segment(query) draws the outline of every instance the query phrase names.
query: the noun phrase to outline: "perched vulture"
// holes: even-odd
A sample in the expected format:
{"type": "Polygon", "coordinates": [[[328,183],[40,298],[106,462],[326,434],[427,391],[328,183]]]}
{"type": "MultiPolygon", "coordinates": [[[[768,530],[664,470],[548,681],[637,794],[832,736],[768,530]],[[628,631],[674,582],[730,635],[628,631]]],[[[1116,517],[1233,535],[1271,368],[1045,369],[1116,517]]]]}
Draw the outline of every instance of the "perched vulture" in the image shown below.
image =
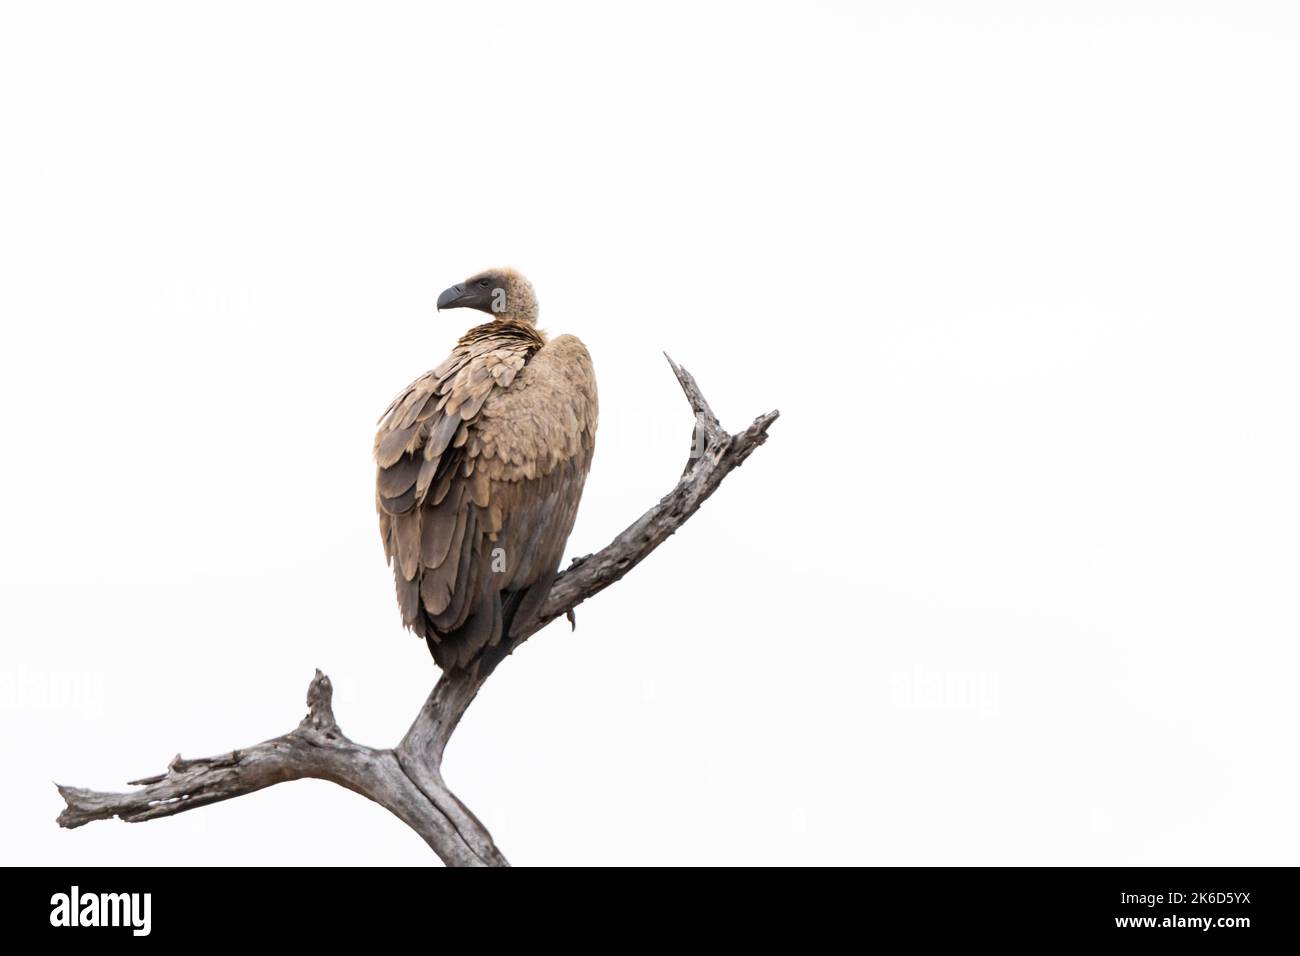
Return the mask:
{"type": "Polygon", "coordinates": [[[511,633],[512,624],[536,612],[550,590],[570,534],[593,453],[597,419],[597,388],[589,354],[578,339],[567,334],[551,340],[536,325],[538,306],[531,284],[512,268],[483,271],[441,293],[436,308],[473,308],[490,314],[492,320],[469,329],[442,363],[403,389],[381,418],[374,447],[380,532],[396,581],[397,598],[404,625],[425,639],[437,664],[446,671],[465,666],[511,633]]]}

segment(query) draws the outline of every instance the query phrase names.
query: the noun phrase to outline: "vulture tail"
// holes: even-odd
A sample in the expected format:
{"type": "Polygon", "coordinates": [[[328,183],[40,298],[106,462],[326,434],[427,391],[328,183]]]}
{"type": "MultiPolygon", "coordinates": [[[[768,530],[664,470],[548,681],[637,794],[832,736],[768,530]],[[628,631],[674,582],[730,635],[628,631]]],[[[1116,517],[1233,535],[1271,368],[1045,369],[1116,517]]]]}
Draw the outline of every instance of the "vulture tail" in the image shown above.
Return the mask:
{"type": "Polygon", "coordinates": [[[504,632],[504,622],[502,594],[495,591],[485,597],[457,629],[439,633],[427,619],[424,627],[426,643],[436,663],[445,671],[466,667],[486,648],[496,646],[504,632]]]}
{"type": "Polygon", "coordinates": [[[459,628],[440,634],[426,618],[423,629],[428,648],[438,666],[444,670],[462,668],[479,658],[490,673],[510,651],[510,642],[501,639],[513,635],[514,621],[525,621],[538,611],[550,591],[555,575],[553,574],[527,588],[513,591],[495,592],[481,603],[459,628]]]}

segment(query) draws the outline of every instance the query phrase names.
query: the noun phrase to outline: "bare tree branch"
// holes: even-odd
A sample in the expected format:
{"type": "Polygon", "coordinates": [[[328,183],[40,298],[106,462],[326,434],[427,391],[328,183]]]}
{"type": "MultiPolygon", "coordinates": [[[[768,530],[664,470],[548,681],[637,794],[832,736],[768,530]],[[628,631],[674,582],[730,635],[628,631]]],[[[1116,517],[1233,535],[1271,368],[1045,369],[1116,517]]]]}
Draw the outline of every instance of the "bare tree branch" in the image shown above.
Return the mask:
{"type": "Polygon", "coordinates": [[[448,866],[508,866],[487,829],[448,788],[441,777],[442,755],[459,721],[494,668],[533,634],[561,615],[573,622],[573,609],[624,576],[688,520],[728,474],[764,442],[777,410],[758,417],[746,430],[732,435],[723,429],[691,374],[668,358],[696,419],[691,453],[677,486],[599,552],[576,559],[555,580],[548,598],[533,621],[516,622],[512,634],[470,666],[441,676],[401,742],[392,750],[377,750],[351,741],[340,729],[332,711],[332,684],[318,669],[308,689],[308,714],[294,730],[270,740],[214,757],[184,760],[177,754],[163,774],[130,782],[139,789],[124,794],[57,786],[67,805],[56,821],[66,829],[114,817],[130,822],[150,820],[251,793],[277,783],[304,778],[326,779],[375,801],[416,831],[448,866]]]}
{"type": "Polygon", "coordinates": [[[130,782],[141,789],[127,793],[111,793],[64,786],[57,787],[67,805],[56,821],[63,827],[74,828],[96,820],[114,817],[130,822],[150,820],[251,793],[278,783],[305,778],[326,779],[356,792],[384,806],[417,832],[448,865],[471,866],[505,862],[498,854],[482,857],[458,830],[455,821],[440,811],[432,799],[407,775],[392,750],[376,750],[353,742],[340,730],[332,711],[332,687],[328,677],[318,670],[308,689],[309,712],[296,729],[273,739],[215,757],[186,760],[175,756],[164,774],[130,782]]]}

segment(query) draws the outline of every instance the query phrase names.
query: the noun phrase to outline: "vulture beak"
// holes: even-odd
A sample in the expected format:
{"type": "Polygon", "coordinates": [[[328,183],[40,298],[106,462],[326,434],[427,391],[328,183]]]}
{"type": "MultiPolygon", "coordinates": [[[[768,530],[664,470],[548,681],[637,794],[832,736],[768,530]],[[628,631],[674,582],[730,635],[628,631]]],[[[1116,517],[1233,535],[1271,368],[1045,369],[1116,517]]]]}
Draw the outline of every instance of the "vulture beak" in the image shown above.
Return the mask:
{"type": "Polygon", "coordinates": [[[465,284],[459,283],[443,291],[439,296],[436,303],[437,310],[448,309],[470,304],[464,301],[468,296],[465,284]]]}
{"type": "Polygon", "coordinates": [[[440,294],[437,301],[437,309],[460,308],[471,308],[492,314],[496,294],[501,291],[490,277],[481,277],[477,281],[457,283],[440,294]]]}

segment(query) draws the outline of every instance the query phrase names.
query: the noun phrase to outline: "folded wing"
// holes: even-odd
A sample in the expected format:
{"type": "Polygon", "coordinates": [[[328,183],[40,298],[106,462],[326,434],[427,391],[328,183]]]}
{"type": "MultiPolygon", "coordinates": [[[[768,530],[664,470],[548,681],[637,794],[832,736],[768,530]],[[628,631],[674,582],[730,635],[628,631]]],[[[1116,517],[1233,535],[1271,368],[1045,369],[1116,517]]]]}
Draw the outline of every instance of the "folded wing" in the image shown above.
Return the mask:
{"type": "Polygon", "coordinates": [[[467,665],[486,647],[496,646],[514,621],[532,613],[548,593],[573,524],[594,447],[598,402],[590,359],[580,341],[568,335],[547,343],[532,327],[496,322],[470,330],[446,361],[404,389],[383,417],[375,441],[377,506],[385,552],[393,568],[403,623],[427,641],[437,663],[446,670],[467,665]]]}

